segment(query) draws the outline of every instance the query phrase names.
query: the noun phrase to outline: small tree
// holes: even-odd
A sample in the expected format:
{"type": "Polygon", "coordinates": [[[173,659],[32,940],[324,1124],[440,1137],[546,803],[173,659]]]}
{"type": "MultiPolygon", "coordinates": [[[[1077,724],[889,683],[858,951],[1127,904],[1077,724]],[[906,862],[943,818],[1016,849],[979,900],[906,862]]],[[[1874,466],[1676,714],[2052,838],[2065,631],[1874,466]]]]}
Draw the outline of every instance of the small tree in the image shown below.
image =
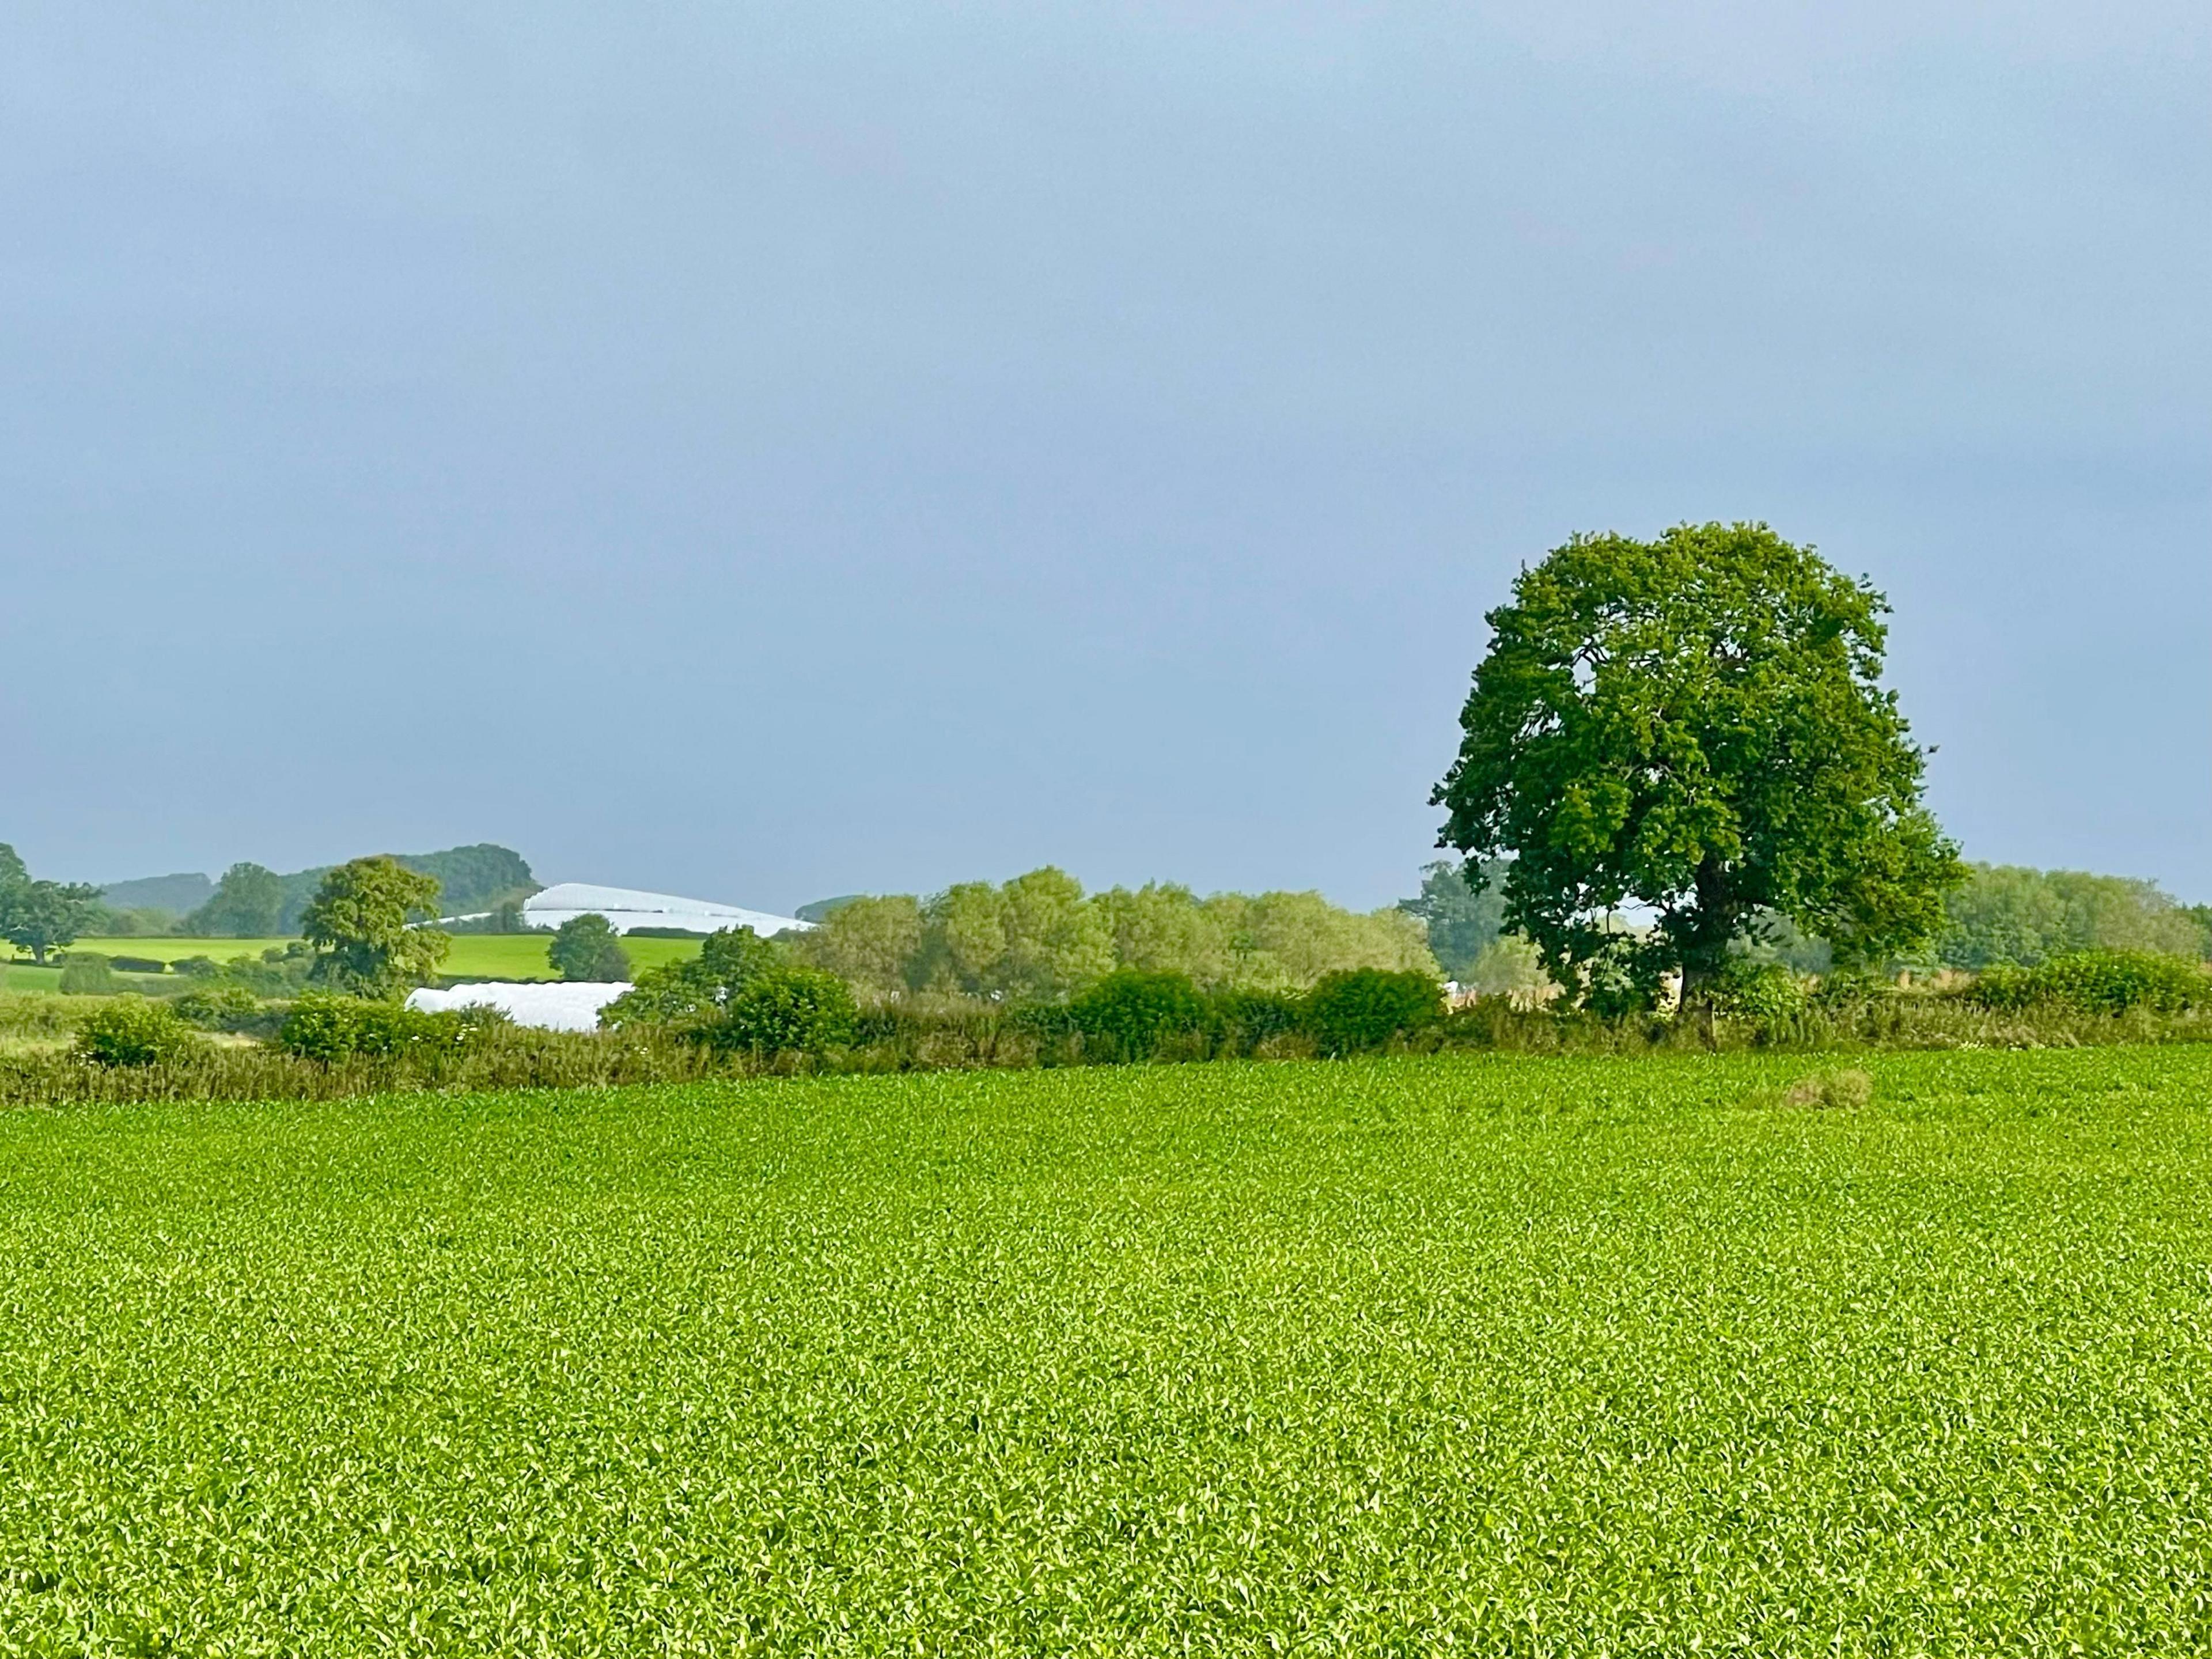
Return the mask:
{"type": "Polygon", "coordinates": [[[579,982],[612,983],[630,979],[630,961],[611,923],[602,915],[588,914],[576,916],[562,924],[548,946],[548,960],[563,981],[579,982]]]}
{"type": "Polygon", "coordinates": [[[302,919],[302,935],[318,954],[309,975],[313,981],[367,997],[390,997],[428,981],[451,945],[448,934],[408,924],[412,913],[434,914],[440,890],[437,878],[409,871],[387,855],[354,860],[327,872],[302,919]]]}
{"type": "Polygon", "coordinates": [[[1577,537],[1516,580],[1512,602],[1489,613],[1492,638],[1462,714],[1464,742],[1432,799],[1450,809],[1440,841],[1481,860],[1515,854],[1503,877],[1507,924],[1535,943],[1553,977],[1595,1003],[1649,1006],[1664,975],[1680,969],[1686,1004],[1700,1004],[1735,942],[1750,938],[1768,911],[1831,941],[1844,961],[1875,959],[1918,945],[1942,923],[1943,895],[1960,877],[1956,851],[1920,803],[1924,762],[1892,694],[1880,688],[1887,605],[1880,594],[1758,524],[1672,529],[1656,542],[1577,537]],[[1622,925],[1620,912],[1642,905],[1655,916],[1648,930],[1622,925]]]}

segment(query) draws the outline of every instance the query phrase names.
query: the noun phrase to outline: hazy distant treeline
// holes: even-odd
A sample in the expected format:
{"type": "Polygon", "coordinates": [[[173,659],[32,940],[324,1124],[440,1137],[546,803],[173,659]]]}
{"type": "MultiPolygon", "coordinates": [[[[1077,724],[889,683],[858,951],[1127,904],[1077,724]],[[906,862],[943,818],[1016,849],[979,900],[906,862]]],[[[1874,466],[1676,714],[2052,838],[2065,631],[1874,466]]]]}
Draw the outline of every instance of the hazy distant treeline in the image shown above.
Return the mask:
{"type": "MultiPolygon", "coordinates": [[[[198,938],[256,938],[293,934],[330,866],[280,874],[251,861],[233,864],[218,882],[192,872],[113,884],[101,890],[103,908],[94,931],[114,937],[143,937],[173,933],[198,938]]],[[[525,859],[510,848],[484,842],[424,854],[392,855],[402,866],[440,881],[441,913],[453,915],[488,911],[504,900],[520,900],[539,888],[525,859]]]]}
{"type": "Polygon", "coordinates": [[[1397,908],[1363,914],[1337,907],[1313,891],[1200,896],[1181,886],[1156,884],[1089,894],[1065,872],[1046,866],[1004,883],[962,883],[929,897],[900,895],[848,899],[830,911],[817,931],[792,939],[791,948],[802,960],[836,974],[866,995],[927,991],[1029,999],[1063,997],[1120,967],[1185,974],[1200,987],[1302,989],[1334,970],[1365,967],[1437,972],[1421,920],[1397,908]]]}

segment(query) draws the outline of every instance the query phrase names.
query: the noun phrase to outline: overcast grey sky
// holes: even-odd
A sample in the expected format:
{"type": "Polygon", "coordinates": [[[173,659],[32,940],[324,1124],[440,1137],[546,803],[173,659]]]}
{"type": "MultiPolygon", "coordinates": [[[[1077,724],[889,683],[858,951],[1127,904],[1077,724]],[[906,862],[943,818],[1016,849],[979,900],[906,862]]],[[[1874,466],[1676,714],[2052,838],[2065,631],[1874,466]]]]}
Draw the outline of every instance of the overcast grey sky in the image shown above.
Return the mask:
{"type": "Polygon", "coordinates": [[[2212,7],[2187,3],[1227,3],[100,6],[0,3],[1,830],[40,873],[98,879],[498,839],[540,872],[776,907],[850,889],[920,890],[1057,861],[1086,880],[1308,887],[1370,905],[1411,890],[1468,676],[1514,570],[1578,529],[1651,532],[1679,520],[1763,518],[1893,597],[1893,677],[1933,761],[1933,803],[1972,857],[2139,873],[2212,900],[2212,7]]]}

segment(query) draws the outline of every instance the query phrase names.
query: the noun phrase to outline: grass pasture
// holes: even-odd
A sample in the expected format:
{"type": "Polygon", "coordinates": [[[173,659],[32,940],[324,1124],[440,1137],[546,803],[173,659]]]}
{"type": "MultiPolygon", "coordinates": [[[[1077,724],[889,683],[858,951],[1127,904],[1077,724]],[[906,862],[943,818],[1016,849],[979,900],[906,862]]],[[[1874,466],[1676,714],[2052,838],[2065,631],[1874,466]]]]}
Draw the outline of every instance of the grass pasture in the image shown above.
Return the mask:
{"type": "Polygon", "coordinates": [[[1685,1653],[2196,1652],[2212,1645],[2212,1050],[2173,1048],[1869,1055],[1874,1097],[1862,1110],[1798,1109],[1805,1056],[1408,1061],[975,1073],[270,1105],[183,1104],[0,1113],[0,1650],[61,1653],[1685,1653]]]}

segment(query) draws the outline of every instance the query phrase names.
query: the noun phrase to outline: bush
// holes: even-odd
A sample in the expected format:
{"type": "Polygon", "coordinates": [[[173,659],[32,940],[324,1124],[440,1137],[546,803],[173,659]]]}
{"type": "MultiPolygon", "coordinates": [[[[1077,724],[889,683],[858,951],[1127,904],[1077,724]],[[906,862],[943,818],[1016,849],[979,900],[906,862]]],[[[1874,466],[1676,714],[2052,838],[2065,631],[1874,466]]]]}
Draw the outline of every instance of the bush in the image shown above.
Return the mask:
{"type": "Polygon", "coordinates": [[[2212,983],[2199,967],[2181,958],[2149,951],[2087,951],[2052,957],[2033,969],[1993,967],[1984,970],[1966,995],[1979,1006],[2000,1012],[2019,1012],[2038,1006],[2056,1006],[2086,1014],[2118,1015],[2135,1010],[2166,1014],[2182,1012],[2212,1002],[2212,983]]]}
{"type": "Polygon", "coordinates": [[[604,1006],[598,1018],[603,1030],[641,1031],[657,1029],[708,1036],[737,993],[756,977],[775,971],[789,962],[787,951],[779,941],[762,939],[749,927],[710,934],[695,958],[643,970],[637,975],[634,988],[604,1006]]]}
{"type": "Polygon", "coordinates": [[[1306,1000],[1304,1024],[1322,1054],[1331,1056],[1377,1051],[1437,1022],[1443,1014],[1441,986],[1428,975],[1415,970],[1389,971],[1363,969],[1325,975],[1316,985],[1306,1000]]]}
{"type": "Polygon", "coordinates": [[[1767,1024],[1787,1020],[1804,1014],[1808,1005],[1805,987],[1794,973],[1779,963],[1763,963],[1745,956],[1731,956],[1711,988],[1712,1011],[1721,1017],[1767,1024]]]}
{"type": "Polygon", "coordinates": [[[629,981],[631,963],[611,923],[602,915],[588,914],[572,918],[560,926],[548,946],[548,961],[563,981],[574,982],[612,983],[629,981]]]}
{"type": "Polygon", "coordinates": [[[63,957],[59,988],[63,994],[76,995],[108,995],[116,990],[110,962],[106,956],[88,952],[70,952],[63,957]]]}
{"type": "Polygon", "coordinates": [[[1086,1051],[1098,1058],[1137,1060],[1153,1057],[1166,1039],[1202,1030],[1208,1010],[1194,983],[1185,974],[1126,969],[1111,972],[1073,1000],[1068,1010],[1072,1024],[1084,1035],[1086,1051]]]}
{"type": "Polygon", "coordinates": [[[330,1065],[356,1056],[381,1060],[400,1059],[428,1050],[457,1048],[483,1029],[512,1024],[504,1016],[489,1008],[435,1013],[410,1010],[396,1002],[356,999],[330,994],[311,994],[296,1000],[277,1033],[277,1045],[289,1054],[330,1065]]]}
{"type": "Polygon", "coordinates": [[[184,1022],[200,1030],[234,1032],[255,1030],[266,1026],[271,1013],[248,991],[233,985],[194,988],[170,1000],[169,1005],[184,1022]]]}
{"type": "Polygon", "coordinates": [[[755,974],[731,994],[719,1018],[700,1027],[697,1034],[716,1048],[769,1054],[789,1052],[817,1053],[851,1045],[857,1028],[858,1011],[849,990],[837,976],[818,969],[792,964],[755,974]]]}
{"type": "Polygon", "coordinates": [[[80,1058],[104,1067],[134,1067],[152,1066],[179,1059],[193,1042],[185,1024],[166,1002],[149,1002],[134,996],[119,997],[87,1016],[77,1030],[74,1050],[80,1058]]]}
{"type": "Polygon", "coordinates": [[[1283,992],[1241,988],[1233,988],[1217,992],[1210,1000],[1209,1013],[1217,1053],[1248,1058],[1269,1042],[1301,1030],[1305,1008],[1298,998],[1283,992]]]}
{"type": "Polygon", "coordinates": [[[137,974],[160,975],[167,972],[167,963],[161,959],[136,957],[118,955],[109,958],[109,966],[114,972],[137,974]]]}

